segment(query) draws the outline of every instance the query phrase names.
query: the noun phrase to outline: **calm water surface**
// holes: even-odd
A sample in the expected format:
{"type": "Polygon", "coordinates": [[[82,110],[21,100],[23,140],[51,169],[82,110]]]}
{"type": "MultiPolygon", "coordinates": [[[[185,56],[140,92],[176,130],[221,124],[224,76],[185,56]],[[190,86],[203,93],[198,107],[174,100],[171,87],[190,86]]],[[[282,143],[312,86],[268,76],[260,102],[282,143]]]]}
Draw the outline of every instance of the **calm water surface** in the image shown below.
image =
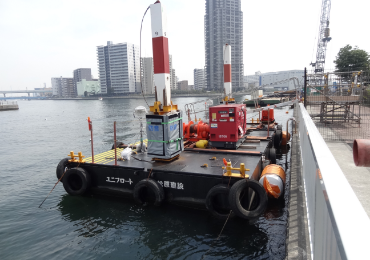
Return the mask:
{"type": "MultiPolygon", "coordinates": [[[[18,101],[20,110],[0,112],[0,209],[0,259],[190,259],[235,259],[285,259],[285,248],[287,214],[287,192],[283,201],[270,203],[264,215],[252,222],[234,218],[229,220],[219,240],[215,241],[225,221],[214,220],[206,211],[168,205],[158,208],[137,206],[130,200],[99,197],[73,197],[68,195],[59,183],[41,208],[37,208],[56,182],[55,170],[59,161],[71,151],[82,151],[84,155],[90,156],[90,135],[86,119],[88,115],[92,118],[94,129],[94,145],[95,153],[105,152],[113,145],[113,121],[118,120],[118,140],[128,143],[138,141],[138,123],[133,120],[132,112],[137,105],[146,105],[143,100],[112,99],[100,101],[18,101]]],[[[293,114],[285,108],[274,113],[285,128],[285,120],[293,114]]],[[[184,105],[204,98],[173,98],[182,110],[184,105]]],[[[284,154],[279,162],[285,162],[284,154]]],[[[150,98],[147,102],[154,103],[150,98]]]]}

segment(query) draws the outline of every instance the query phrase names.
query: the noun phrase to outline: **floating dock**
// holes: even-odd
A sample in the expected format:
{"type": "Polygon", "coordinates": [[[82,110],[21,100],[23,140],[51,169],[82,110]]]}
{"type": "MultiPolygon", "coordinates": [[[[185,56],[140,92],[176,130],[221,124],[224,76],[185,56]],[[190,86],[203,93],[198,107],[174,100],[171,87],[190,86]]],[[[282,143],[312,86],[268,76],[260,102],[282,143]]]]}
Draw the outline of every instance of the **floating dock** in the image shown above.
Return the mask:
{"type": "Polygon", "coordinates": [[[18,110],[19,108],[19,107],[16,101],[10,101],[12,102],[6,101],[0,101],[0,111],[14,110],[18,110]]]}
{"type": "Polygon", "coordinates": [[[255,100],[249,100],[242,102],[247,105],[245,106],[254,107],[255,105],[256,100],[261,107],[263,106],[272,105],[273,105],[281,103],[286,102],[289,100],[288,97],[282,97],[280,98],[263,98],[255,100]]]}

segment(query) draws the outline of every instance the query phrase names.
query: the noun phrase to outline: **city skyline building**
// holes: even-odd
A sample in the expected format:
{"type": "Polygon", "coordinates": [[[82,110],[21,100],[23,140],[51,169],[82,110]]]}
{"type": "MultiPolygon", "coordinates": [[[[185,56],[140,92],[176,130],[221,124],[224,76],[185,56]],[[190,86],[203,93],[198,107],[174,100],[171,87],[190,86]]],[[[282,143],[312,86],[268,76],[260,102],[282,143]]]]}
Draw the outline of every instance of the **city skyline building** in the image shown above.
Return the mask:
{"type": "Polygon", "coordinates": [[[205,70],[203,69],[194,69],[194,89],[197,90],[203,89],[205,86],[205,70]]]}
{"type": "Polygon", "coordinates": [[[110,95],[136,92],[140,92],[140,59],[139,46],[127,42],[115,44],[112,41],[108,41],[106,46],[97,46],[97,50],[98,68],[101,91],[101,93],[110,95]]]}
{"type": "Polygon", "coordinates": [[[241,10],[241,0],[206,0],[204,21],[205,35],[205,78],[207,90],[208,89],[222,90],[224,86],[223,75],[223,47],[227,42],[231,47],[231,52],[232,84],[233,88],[241,88],[244,86],[243,79],[244,74],[243,53],[243,13],[241,10]]]}
{"type": "Polygon", "coordinates": [[[91,68],[80,68],[73,71],[74,87],[74,91],[77,95],[77,83],[82,81],[82,79],[85,79],[87,81],[92,81],[92,79],[91,68]]]}
{"type": "MultiPolygon", "coordinates": [[[[276,82],[289,79],[294,77],[298,78],[301,86],[303,83],[304,70],[288,70],[286,71],[282,71],[262,73],[258,71],[254,75],[250,75],[244,76],[244,82],[247,83],[247,88],[251,87],[255,87],[265,85],[269,85],[276,82]]],[[[270,86],[276,90],[291,90],[295,89],[295,87],[294,83],[291,79],[290,81],[287,81],[277,84],[272,85],[270,86]]]]}
{"type": "Polygon", "coordinates": [[[188,80],[181,80],[183,81],[179,81],[177,82],[178,88],[177,86],[178,90],[182,90],[185,91],[189,90],[188,85],[188,80]]]}
{"type": "Polygon", "coordinates": [[[153,58],[151,57],[142,57],[141,60],[141,77],[142,89],[145,94],[153,94],[154,92],[154,75],[153,58]]]}
{"type": "Polygon", "coordinates": [[[74,80],[73,78],[61,77],[63,76],[59,77],[55,77],[51,78],[51,83],[53,92],[53,96],[63,97],[67,98],[71,98],[76,97],[76,94],[74,84],[74,80]]]}
{"type": "Polygon", "coordinates": [[[172,55],[169,55],[169,59],[170,73],[170,88],[172,89],[176,89],[177,87],[176,77],[175,70],[173,67],[172,55]]]}

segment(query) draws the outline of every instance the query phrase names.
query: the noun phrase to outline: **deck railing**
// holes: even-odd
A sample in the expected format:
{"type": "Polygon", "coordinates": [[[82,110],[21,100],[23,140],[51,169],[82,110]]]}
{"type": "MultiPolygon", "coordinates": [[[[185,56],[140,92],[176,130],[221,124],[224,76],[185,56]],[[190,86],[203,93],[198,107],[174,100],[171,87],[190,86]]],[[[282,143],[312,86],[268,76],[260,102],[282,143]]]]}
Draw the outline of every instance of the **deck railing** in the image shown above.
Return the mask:
{"type": "Polygon", "coordinates": [[[368,249],[369,245],[370,224],[370,220],[344,175],[342,171],[303,105],[299,103],[298,110],[298,116],[300,140],[302,159],[303,176],[306,199],[308,226],[310,236],[311,254],[314,259],[364,259],[369,257],[368,249]]]}

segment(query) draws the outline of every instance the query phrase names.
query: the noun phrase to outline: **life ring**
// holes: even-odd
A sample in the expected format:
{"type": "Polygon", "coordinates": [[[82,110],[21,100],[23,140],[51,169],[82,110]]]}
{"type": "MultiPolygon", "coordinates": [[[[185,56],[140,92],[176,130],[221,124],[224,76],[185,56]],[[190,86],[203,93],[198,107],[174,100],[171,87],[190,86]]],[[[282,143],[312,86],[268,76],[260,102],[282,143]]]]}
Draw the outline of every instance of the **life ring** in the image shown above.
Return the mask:
{"type": "Polygon", "coordinates": [[[82,168],[78,167],[67,170],[63,178],[64,179],[63,184],[64,188],[68,194],[72,195],[73,196],[78,195],[82,195],[90,188],[91,184],[91,178],[87,171],[82,168]]]}
{"type": "Polygon", "coordinates": [[[232,210],[236,215],[242,218],[247,219],[253,219],[262,215],[266,208],[268,200],[266,192],[262,185],[257,181],[250,179],[243,179],[238,181],[231,187],[229,195],[229,203],[232,210]],[[251,194],[250,189],[254,191],[254,196],[251,194]],[[248,198],[250,194],[252,198],[248,198]],[[252,202],[249,200],[253,198],[252,202]]]}
{"type": "Polygon", "coordinates": [[[226,185],[224,184],[220,184],[211,188],[207,194],[206,198],[206,202],[205,202],[207,210],[214,216],[218,218],[225,218],[229,216],[230,212],[230,208],[229,201],[228,202],[230,188],[226,185]]]}
{"type": "Polygon", "coordinates": [[[133,196],[135,201],[139,204],[144,204],[144,202],[151,202],[156,206],[160,206],[164,199],[164,191],[162,186],[156,181],[150,178],[146,179],[144,179],[138,182],[135,186],[133,192],[133,196]]]}
{"type": "Polygon", "coordinates": [[[70,158],[64,158],[66,159],[62,159],[57,166],[56,171],[56,176],[59,181],[60,178],[62,183],[63,182],[63,178],[61,179],[62,175],[64,177],[63,175],[66,170],[66,168],[69,163],[70,158]]]}

